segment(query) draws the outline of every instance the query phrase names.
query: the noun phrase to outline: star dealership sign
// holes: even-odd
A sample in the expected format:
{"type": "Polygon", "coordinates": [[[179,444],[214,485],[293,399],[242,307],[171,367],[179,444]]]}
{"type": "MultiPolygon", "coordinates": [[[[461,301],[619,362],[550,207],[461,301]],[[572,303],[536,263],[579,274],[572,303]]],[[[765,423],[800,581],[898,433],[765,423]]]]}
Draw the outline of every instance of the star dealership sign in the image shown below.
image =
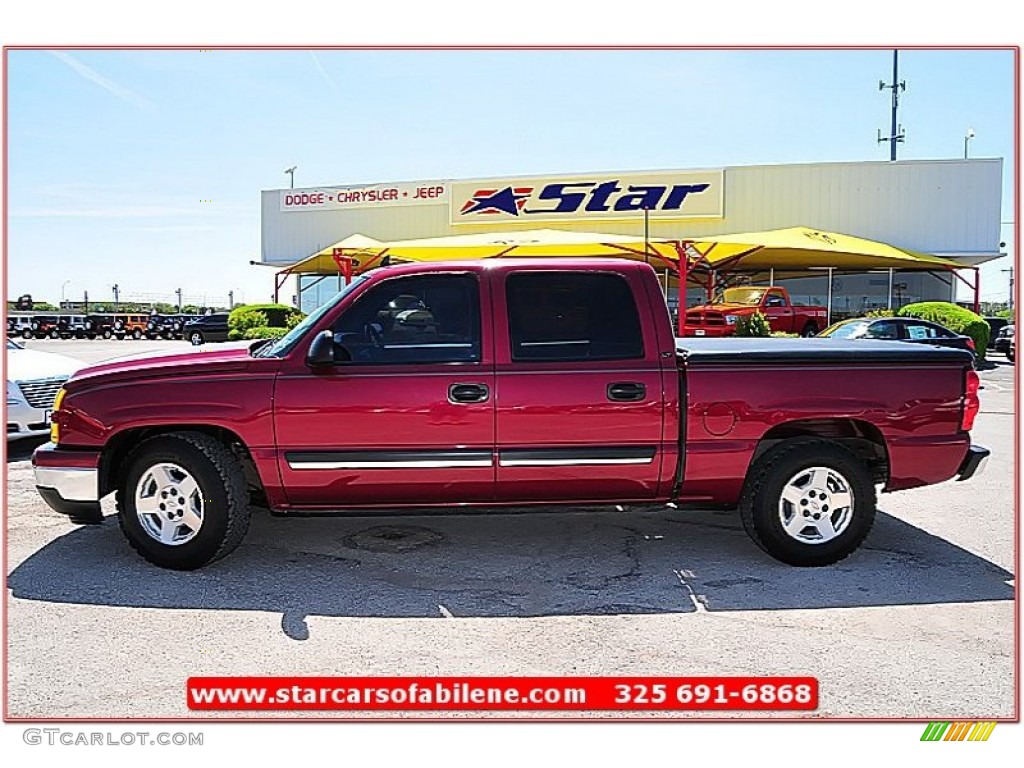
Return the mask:
{"type": "Polygon", "coordinates": [[[452,182],[450,209],[452,224],[485,224],[490,222],[515,220],[527,223],[547,221],[636,219],[646,209],[651,219],[721,218],[723,214],[724,173],[720,170],[639,174],[605,174],[584,176],[452,182]]]}

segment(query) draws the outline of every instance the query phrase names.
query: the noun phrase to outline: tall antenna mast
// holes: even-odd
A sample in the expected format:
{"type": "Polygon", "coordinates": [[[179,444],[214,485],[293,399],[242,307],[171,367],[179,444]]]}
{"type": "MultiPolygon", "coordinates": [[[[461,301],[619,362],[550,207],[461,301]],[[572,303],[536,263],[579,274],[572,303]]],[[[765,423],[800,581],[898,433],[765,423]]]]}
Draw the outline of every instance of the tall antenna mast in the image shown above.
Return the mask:
{"type": "Polygon", "coordinates": [[[897,158],[897,151],[896,144],[905,142],[905,132],[902,125],[898,125],[897,114],[899,103],[899,91],[906,91],[906,82],[898,80],[898,50],[893,50],[893,67],[892,84],[887,84],[880,79],[879,84],[879,90],[891,89],[892,93],[891,120],[891,131],[889,137],[883,137],[879,128],[877,143],[890,142],[890,160],[894,162],[897,158]]]}

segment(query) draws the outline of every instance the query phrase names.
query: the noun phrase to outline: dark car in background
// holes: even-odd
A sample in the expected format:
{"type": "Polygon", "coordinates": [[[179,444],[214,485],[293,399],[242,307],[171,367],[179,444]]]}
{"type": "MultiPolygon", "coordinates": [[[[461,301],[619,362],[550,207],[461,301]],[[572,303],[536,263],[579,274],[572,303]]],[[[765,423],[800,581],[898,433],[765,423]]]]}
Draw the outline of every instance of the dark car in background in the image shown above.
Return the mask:
{"type": "Polygon", "coordinates": [[[32,336],[38,339],[47,338],[57,339],[60,338],[59,319],[58,315],[36,315],[32,317],[30,325],[32,336]]]}
{"type": "Polygon", "coordinates": [[[184,338],[188,339],[194,346],[208,342],[222,342],[228,340],[228,313],[217,313],[203,316],[193,321],[184,324],[184,338]]]}
{"type": "Polygon", "coordinates": [[[911,317],[860,317],[841,321],[834,324],[821,333],[820,337],[840,339],[864,339],[889,340],[936,345],[964,350],[975,354],[975,342],[970,337],[958,334],[936,323],[911,317]]]}
{"type": "Polygon", "coordinates": [[[151,315],[147,324],[146,336],[150,339],[162,338],[167,339],[184,339],[184,328],[187,323],[200,319],[199,315],[178,313],[180,314],[151,315]]]}
{"type": "Polygon", "coordinates": [[[1015,338],[1015,324],[1008,324],[1001,329],[996,337],[993,345],[996,352],[1009,355],[1008,351],[1012,345],[1015,338]]]}
{"type": "Polygon", "coordinates": [[[86,317],[89,327],[90,338],[101,337],[107,339],[112,338],[115,334],[116,315],[100,313],[98,314],[91,314],[86,317]]]}
{"type": "Polygon", "coordinates": [[[989,349],[996,349],[995,342],[1003,328],[1007,327],[1010,323],[1009,318],[999,317],[983,317],[990,327],[990,332],[988,346],[989,349]]]}

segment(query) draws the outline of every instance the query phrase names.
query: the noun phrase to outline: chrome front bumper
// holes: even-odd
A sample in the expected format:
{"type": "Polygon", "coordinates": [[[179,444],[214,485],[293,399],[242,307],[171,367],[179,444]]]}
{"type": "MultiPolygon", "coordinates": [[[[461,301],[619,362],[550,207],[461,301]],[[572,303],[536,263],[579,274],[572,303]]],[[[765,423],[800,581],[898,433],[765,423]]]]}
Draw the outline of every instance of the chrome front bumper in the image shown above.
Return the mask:
{"type": "Polygon", "coordinates": [[[35,483],[38,489],[49,489],[54,491],[63,499],[68,501],[91,502],[99,501],[98,488],[98,470],[87,468],[61,468],[34,466],[35,483]]]}
{"type": "MultiPolygon", "coordinates": [[[[72,522],[83,524],[97,524],[104,520],[99,498],[99,472],[97,468],[48,466],[36,464],[34,454],[34,473],[37,490],[42,498],[53,510],[70,518],[72,522]]],[[[37,454],[41,451],[45,451],[51,446],[44,446],[37,450],[37,454]]]]}

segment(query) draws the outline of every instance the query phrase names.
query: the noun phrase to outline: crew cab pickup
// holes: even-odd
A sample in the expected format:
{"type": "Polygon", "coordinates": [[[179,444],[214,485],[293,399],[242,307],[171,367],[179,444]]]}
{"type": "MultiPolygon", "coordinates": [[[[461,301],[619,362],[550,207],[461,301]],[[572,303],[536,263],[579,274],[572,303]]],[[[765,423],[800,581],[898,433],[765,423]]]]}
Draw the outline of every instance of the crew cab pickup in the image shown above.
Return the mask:
{"type": "Polygon", "coordinates": [[[801,567],[831,564],[853,552],[868,533],[875,515],[876,485],[889,492],[974,475],[989,451],[970,442],[969,431],[979,407],[977,375],[967,351],[886,342],[803,339],[675,339],[655,272],[643,263],[619,260],[513,259],[388,266],[363,274],[281,339],[105,362],[77,372],[58,394],[51,442],[33,453],[36,484],[46,503],[80,523],[102,522],[100,500],[113,493],[120,527],[134,550],[160,567],[192,570],[229,554],[245,536],[253,503],[282,515],[322,512],[605,503],[618,505],[687,504],[736,508],[751,538],[773,557],[801,567]]]}
{"type": "Polygon", "coordinates": [[[813,336],[829,325],[827,307],[794,305],[785,287],[744,286],[725,289],[717,301],[686,310],[683,336],[734,336],[737,322],[741,317],[750,317],[758,311],[765,316],[773,332],[795,333],[807,337],[813,336]]]}

